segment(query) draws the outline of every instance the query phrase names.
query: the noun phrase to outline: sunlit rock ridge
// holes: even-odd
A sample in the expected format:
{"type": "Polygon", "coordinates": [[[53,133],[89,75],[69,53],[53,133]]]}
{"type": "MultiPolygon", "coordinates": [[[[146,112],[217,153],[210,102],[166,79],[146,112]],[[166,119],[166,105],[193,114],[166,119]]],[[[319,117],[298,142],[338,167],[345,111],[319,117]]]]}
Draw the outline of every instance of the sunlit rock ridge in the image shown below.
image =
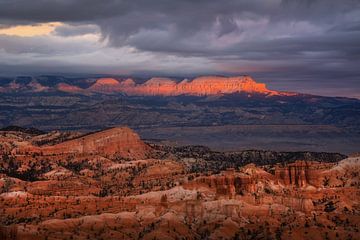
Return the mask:
{"type": "Polygon", "coordinates": [[[82,89],[58,87],[58,91],[75,92],[81,93],[86,92],[111,94],[117,92],[135,96],[169,96],[188,95],[201,96],[221,94],[227,94],[240,92],[266,94],[267,95],[288,95],[289,93],[274,91],[268,89],[264,83],[258,83],[249,76],[222,77],[220,76],[201,76],[191,80],[185,79],[179,82],[169,78],[162,78],[154,77],[141,84],[138,84],[131,78],[119,80],[112,78],[99,78],[93,85],[86,89],[82,89]]]}

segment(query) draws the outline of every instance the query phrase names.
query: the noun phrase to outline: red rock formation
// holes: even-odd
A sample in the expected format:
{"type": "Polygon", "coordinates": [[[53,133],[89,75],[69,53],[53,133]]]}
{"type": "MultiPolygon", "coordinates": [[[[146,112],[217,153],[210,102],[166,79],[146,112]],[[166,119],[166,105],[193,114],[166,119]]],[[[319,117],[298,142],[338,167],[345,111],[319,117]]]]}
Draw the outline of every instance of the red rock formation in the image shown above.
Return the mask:
{"type": "Polygon", "coordinates": [[[275,175],[278,180],[286,185],[293,185],[299,187],[304,187],[308,185],[312,185],[318,187],[322,185],[322,176],[321,174],[324,170],[329,168],[329,164],[314,162],[301,161],[297,161],[297,162],[289,164],[285,166],[277,166],[275,171],[275,175]]]}
{"type": "Polygon", "coordinates": [[[194,95],[208,95],[228,93],[241,92],[255,92],[264,93],[268,94],[272,92],[266,88],[265,84],[255,82],[252,78],[248,76],[234,77],[226,77],[206,76],[194,78],[191,82],[183,81],[178,85],[178,92],[188,93],[194,95]]]}
{"type": "Polygon", "coordinates": [[[40,84],[40,83],[35,80],[33,80],[26,86],[29,87],[32,91],[37,92],[47,91],[50,88],[45,86],[44,86],[40,84]]]}
{"type": "Polygon", "coordinates": [[[0,239],[5,240],[11,240],[16,239],[17,233],[17,228],[14,226],[7,226],[9,227],[4,226],[0,226],[0,239]]]}
{"type": "Polygon", "coordinates": [[[76,86],[71,85],[64,83],[59,83],[57,86],[57,90],[64,92],[73,93],[84,93],[87,92],[83,89],[76,86]]]}
{"type": "Polygon", "coordinates": [[[135,151],[146,153],[148,147],[141,142],[137,135],[127,128],[115,128],[87,135],[52,146],[34,148],[34,138],[30,134],[9,131],[0,134],[0,145],[17,151],[32,148],[50,155],[33,154],[29,152],[23,155],[0,156],[0,205],[0,239],[68,239],[70,235],[75,239],[176,239],[180,236],[189,239],[278,239],[359,239],[360,187],[359,180],[360,158],[350,158],[334,164],[301,161],[276,167],[275,174],[271,174],[273,166],[258,167],[253,163],[237,169],[229,169],[218,174],[212,174],[199,166],[196,173],[188,171],[191,161],[186,160],[154,159],[124,161],[117,158],[107,158],[101,154],[121,152],[124,156],[135,151]]]}
{"type": "MultiPolygon", "coordinates": [[[[39,156],[31,162],[39,166],[50,161],[53,166],[51,170],[40,175],[38,181],[22,181],[0,174],[0,239],[68,239],[70,235],[75,239],[175,239],[179,236],[189,239],[261,239],[265,238],[274,239],[359,239],[359,185],[338,185],[314,189],[313,187],[299,188],[278,183],[283,180],[263,170],[272,169],[272,165],[261,168],[251,164],[237,170],[231,169],[211,176],[196,173],[199,177],[189,181],[184,180],[195,173],[186,173],[179,161],[149,159],[124,162],[91,155],[65,159],[61,156],[39,156]],[[66,162],[83,163],[80,173],[70,165],[62,167],[66,162]],[[86,170],[96,174],[84,176],[81,172],[86,170]],[[177,182],[186,183],[173,185],[177,182]]],[[[308,178],[308,170],[320,171],[319,175],[331,175],[335,179],[344,177],[353,184],[358,181],[359,159],[346,159],[331,169],[327,164],[297,162],[286,166],[278,166],[276,173],[289,172],[289,181],[301,182],[303,168],[306,181],[313,181],[312,177],[308,178]],[[291,172],[295,173],[293,178],[291,172]]],[[[27,158],[31,160],[30,154],[27,158]]]]}
{"type": "Polygon", "coordinates": [[[117,154],[129,158],[144,158],[150,149],[146,144],[141,141],[139,136],[134,132],[130,129],[126,127],[118,127],[94,133],[72,140],[67,141],[53,146],[47,147],[42,148],[41,151],[45,154],[61,154],[68,153],[89,154],[112,155],[117,154]]]}
{"type": "Polygon", "coordinates": [[[256,188],[256,182],[254,177],[243,174],[236,173],[233,171],[229,170],[224,172],[220,175],[214,175],[207,177],[203,177],[195,179],[195,183],[200,184],[204,184],[211,188],[215,189],[217,196],[227,196],[233,198],[236,194],[240,194],[244,191],[251,192],[255,192],[256,188]]]}
{"type": "Polygon", "coordinates": [[[98,79],[94,85],[86,90],[92,92],[111,93],[121,92],[129,95],[160,96],[194,95],[200,96],[205,95],[226,94],[239,92],[258,93],[271,95],[286,94],[289,93],[281,93],[267,89],[265,84],[256,82],[249,76],[226,77],[212,76],[202,76],[189,81],[186,79],[178,83],[170,78],[153,78],[142,84],[137,84],[131,79],[127,79],[123,81],[119,81],[111,78],[104,78],[98,79]]]}
{"type": "Polygon", "coordinates": [[[170,79],[166,78],[152,78],[143,84],[132,87],[125,89],[125,93],[129,94],[130,95],[149,95],[153,96],[160,95],[166,96],[173,95],[181,95],[179,94],[174,94],[176,91],[177,83],[174,81],[170,79]]]}
{"type": "Polygon", "coordinates": [[[52,146],[37,147],[29,144],[21,146],[13,150],[13,154],[39,153],[45,155],[81,154],[106,155],[106,156],[117,155],[126,158],[145,158],[150,151],[150,147],[144,143],[136,133],[127,127],[117,127],[93,133],[71,140],[66,141],[52,146]]]}
{"type": "Polygon", "coordinates": [[[115,79],[111,78],[100,78],[91,86],[87,89],[88,91],[92,92],[111,93],[117,92],[121,92],[122,88],[122,87],[119,81],[115,79]]]}

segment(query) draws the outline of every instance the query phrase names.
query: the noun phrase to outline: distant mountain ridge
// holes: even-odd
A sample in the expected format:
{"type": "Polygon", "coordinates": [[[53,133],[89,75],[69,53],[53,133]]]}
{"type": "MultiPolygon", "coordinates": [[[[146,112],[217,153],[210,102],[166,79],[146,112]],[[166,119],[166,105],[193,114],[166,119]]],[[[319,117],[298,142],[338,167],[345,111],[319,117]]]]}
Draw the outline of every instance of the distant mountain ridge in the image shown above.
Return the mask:
{"type": "Polygon", "coordinates": [[[0,132],[9,131],[20,132],[35,135],[39,135],[47,133],[38,129],[30,127],[31,128],[25,128],[18,126],[8,126],[3,128],[2,129],[1,127],[0,132]]]}
{"type": "Polygon", "coordinates": [[[276,95],[281,93],[267,89],[265,84],[261,83],[258,83],[249,76],[229,77],[207,76],[201,76],[203,77],[198,77],[190,81],[185,79],[178,83],[170,78],[152,78],[144,83],[142,84],[137,84],[131,79],[127,79],[120,81],[110,78],[102,78],[97,80],[91,87],[87,89],[93,92],[104,93],[112,93],[121,92],[128,95],[147,96],[169,96],[190,95],[201,96],[221,94],[226,94],[238,92],[254,92],[258,93],[276,95]]]}
{"type": "Polygon", "coordinates": [[[231,77],[213,76],[200,76],[191,80],[185,79],[179,82],[171,78],[153,77],[141,84],[137,84],[132,78],[119,79],[111,78],[103,78],[93,79],[86,84],[78,85],[77,82],[72,83],[66,79],[56,78],[57,83],[48,84],[43,81],[32,78],[28,79],[24,77],[15,79],[7,84],[0,86],[0,92],[8,93],[15,92],[52,92],[57,91],[75,94],[117,94],[119,93],[131,96],[176,96],[183,95],[202,96],[237,93],[237,92],[254,93],[266,95],[280,95],[285,96],[297,94],[293,93],[269,90],[264,83],[259,83],[249,76],[235,76],[231,77]]]}
{"type": "Polygon", "coordinates": [[[275,150],[318,151],[336,151],[344,153],[358,152],[360,139],[360,100],[355,98],[335,97],[326,97],[307,94],[282,92],[268,89],[265,84],[258,83],[248,76],[230,77],[209,76],[199,77],[191,80],[171,78],[134,79],[126,77],[122,78],[75,78],[55,76],[40,76],[40,77],[5,79],[0,78],[0,106],[0,127],[15,125],[27,127],[35,127],[45,131],[60,130],[93,131],[119,125],[126,125],[137,130],[142,138],[162,140],[166,139],[188,145],[196,143],[216,148],[233,150],[254,148],[275,150]]]}

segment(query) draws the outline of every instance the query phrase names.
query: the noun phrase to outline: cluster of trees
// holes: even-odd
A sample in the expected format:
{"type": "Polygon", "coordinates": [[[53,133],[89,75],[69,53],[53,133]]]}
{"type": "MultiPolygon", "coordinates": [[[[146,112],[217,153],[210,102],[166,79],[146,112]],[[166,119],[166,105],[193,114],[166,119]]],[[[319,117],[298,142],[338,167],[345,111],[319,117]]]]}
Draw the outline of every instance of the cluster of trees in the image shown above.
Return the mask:
{"type": "Polygon", "coordinates": [[[156,151],[159,158],[166,158],[170,156],[174,156],[180,161],[183,159],[194,159],[198,161],[193,161],[190,167],[190,172],[205,172],[210,171],[214,173],[230,168],[236,168],[244,166],[251,163],[254,163],[258,165],[272,165],[280,163],[282,164],[294,162],[298,160],[325,162],[337,162],[348,157],[345,155],[337,153],[313,152],[281,152],[258,150],[249,150],[234,152],[224,152],[212,151],[210,148],[202,146],[170,146],[153,144],[151,145],[156,151]]]}
{"type": "Polygon", "coordinates": [[[51,169],[49,161],[44,160],[44,159],[36,161],[36,164],[35,162],[31,162],[27,163],[29,164],[27,171],[18,171],[18,170],[21,166],[21,162],[18,161],[15,157],[11,155],[4,154],[1,156],[0,167],[0,173],[6,174],[7,176],[17,178],[26,181],[35,181],[39,180],[38,176],[43,173],[47,172],[51,169]]]}

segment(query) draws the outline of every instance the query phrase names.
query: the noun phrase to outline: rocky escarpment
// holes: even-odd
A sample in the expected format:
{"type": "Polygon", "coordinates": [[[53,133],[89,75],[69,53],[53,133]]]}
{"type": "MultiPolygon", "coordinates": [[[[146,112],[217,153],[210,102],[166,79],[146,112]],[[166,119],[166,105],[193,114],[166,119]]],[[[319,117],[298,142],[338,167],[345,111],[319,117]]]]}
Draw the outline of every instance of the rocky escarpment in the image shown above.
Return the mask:
{"type": "MultiPolygon", "coordinates": [[[[179,235],[189,239],[261,239],[265,238],[274,239],[359,239],[359,158],[346,159],[338,163],[327,164],[314,162],[296,161],[292,163],[285,163],[257,166],[253,164],[217,172],[208,171],[206,165],[196,165],[202,155],[206,155],[206,149],[200,147],[186,148],[192,149],[198,154],[197,158],[178,158],[174,154],[162,159],[126,159],[103,155],[103,151],[117,152],[120,148],[119,140],[123,141],[120,147],[131,146],[130,151],[138,146],[142,149],[137,140],[127,128],[115,128],[78,137],[52,146],[46,145],[37,146],[39,150],[49,149],[55,153],[26,152],[0,155],[0,239],[89,239],[177,239],[179,235]],[[62,154],[57,154],[59,149],[68,150],[62,154]]],[[[14,131],[0,134],[0,143],[5,142],[12,150],[30,148],[34,139],[46,140],[46,136],[36,136],[14,131]]]]}
{"type": "Polygon", "coordinates": [[[214,175],[207,177],[201,177],[197,178],[192,182],[187,185],[193,188],[196,184],[203,185],[212,189],[214,189],[218,197],[225,196],[232,198],[234,198],[236,194],[241,194],[244,192],[256,192],[256,181],[259,176],[255,177],[246,174],[240,173],[235,173],[234,169],[230,169],[225,171],[218,175],[214,175]]]}
{"type": "Polygon", "coordinates": [[[275,173],[276,179],[286,185],[292,185],[300,187],[305,187],[308,185],[319,187],[323,184],[321,173],[325,170],[330,168],[328,167],[334,164],[326,163],[322,163],[302,161],[298,161],[294,163],[286,164],[283,166],[276,166],[275,173]]]}
{"type": "Polygon", "coordinates": [[[274,171],[268,172],[261,168],[257,167],[253,164],[249,164],[238,171],[231,169],[226,170],[214,175],[198,177],[183,186],[187,189],[198,189],[207,188],[214,192],[217,199],[236,199],[243,198],[249,203],[256,205],[271,204],[281,204],[295,210],[308,213],[321,206],[327,208],[329,207],[323,205],[333,199],[339,198],[330,190],[323,195],[319,193],[319,189],[346,186],[358,186],[359,180],[357,171],[358,169],[359,159],[346,159],[337,164],[335,163],[323,163],[308,161],[297,161],[293,163],[285,164],[277,164],[274,171]],[[348,172],[348,176],[340,175],[345,173],[348,172]],[[335,196],[329,198],[327,194],[335,196]],[[314,201],[315,195],[318,200],[314,201]],[[342,179],[342,183],[339,179],[342,179]]]}
{"type": "Polygon", "coordinates": [[[141,85],[129,88],[125,91],[129,94],[140,95],[156,95],[173,96],[185,94],[190,95],[209,95],[229,93],[240,92],[252,92],[271,93],[271,91],[266,88],[265,84],[260,83],[256,83],[253,79],[247,76],[237,77],[224,77],[205,76],[196,78],[190,81],[186,79],[178,83],[170,79],[158,78],[153,78],[141,85]]]}
{"type": "Polygon", "coordinates": [[[303,161],[296,161],[296,162],[283,165],[278,163],[275,167],[275,172],[269,169],[270,173],[252,164],[247,165],[240,169],[242,171],[236,171],[232,169],[225,170],[218,174],[209,176],[196,178],[189,186],[192,186],[194,183],[199,184],[203,184],[210,188],[215,189],[216,193],[221,196],[222,195],[230,197],[247,192],[255,193],[264,190],[264,186],[261,182],[266,183],[269,187],[280,184],[285,187],[304,188],[308,186],[319,187],[324,186],[324,178],[328,177],[328,170],[335,166],[335,163],[326,163],[303,161]]]}
{"type": "MultiPolygon", "coordinates": [[[[123,93],[132,96],[168,96],[191,95],[198,96],[222,94],[227,94],[239,92],[256,93],[271,95],[293,95],[293,94],[269,90],[264,83],[257,83],[255,80],[248,76],[225,77],[213,76],[202,76],[191,80],[185,79],[180,82],[177,82],[169,78],[152,78],[142,84],[136,84],[134,80],[130,79],[119,80],[112,78],[100,78],[90,87],[80,92],[78,88],[74,89],[74,93],[86,92],[91,93],[91,92],[108,94],[115,93],[123,93]]],[[[58,90],[63,91],[70,92],[73,90],[69,87],[58,87],[58,90]]]]}
{"type": "Polygon", "coordinates": [[[120,92],[121,90],[121,86],[122,86],[118,80],[111,78],[100,78],[91,86],[87,89],[86,90],[90,92],[109,93],[120,92]]]}
{"type": "Polygon", "coordinates": [[[150,151],[150,147],[143,142],[141,140],[139,136],[129,128],[125,127],[116,127],[105,130],[89,134],[51,146],[41,146],[41,147],[30,145],[22,145],[18,148],[14,149],[14,154],[18,154],[37,153],[43,155],[56,155],[71,154],[100,155],[107,156],[116,155],[125,158],[145,158],[150,151]]]}

